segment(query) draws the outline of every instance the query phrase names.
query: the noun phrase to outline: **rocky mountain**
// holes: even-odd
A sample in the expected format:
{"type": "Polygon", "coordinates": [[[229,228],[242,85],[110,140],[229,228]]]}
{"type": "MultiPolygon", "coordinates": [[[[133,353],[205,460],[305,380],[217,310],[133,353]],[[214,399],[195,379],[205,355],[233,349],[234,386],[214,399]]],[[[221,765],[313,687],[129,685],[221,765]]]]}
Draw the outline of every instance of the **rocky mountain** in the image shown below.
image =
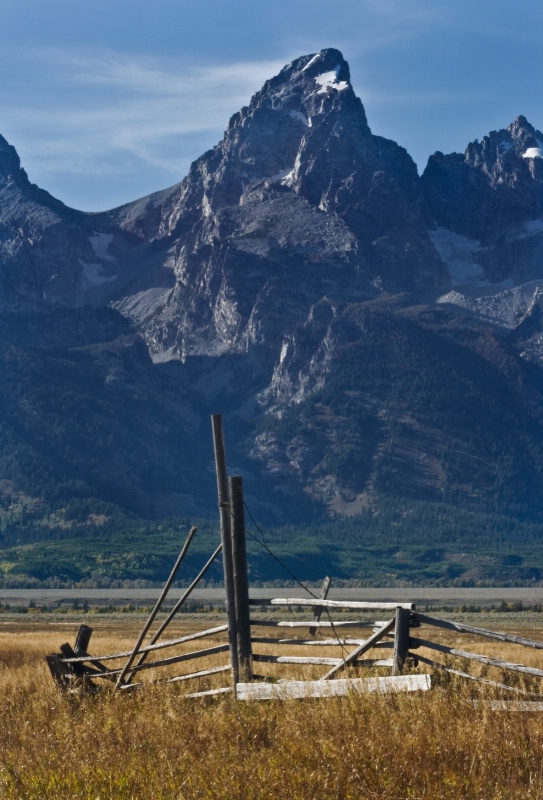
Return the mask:
{"type": "MultiPolygon", "coordinates": [[[[536,129],[521,115],[506,129],[492,132],[480,142],[476,141],[469,144],[464,155],[435,153],[430,159],[421,179],[431,214],[431,238],[450,271],[453,291],[439,299],[469,310],[484,323],[490,323],[504,330],[526,331],[527,326],[522,324],[537,307],[542,284],[543,248],[543,134],[536,129]]],[[[540,329],[535,330],[532,320],[532,336],[524,340],[523,354],[539,362],[541,355],[540,329]]]]}
{"type": "Polygon", "coordinates": [[[230,120],[222,141],[196,161],[180,184],[108,212],[92,215],[70,209],[30,183],[12,146],[0,138],[0,293],[3,315],[0,349],[0,506],[7,521],[17,495],[57,526],[68,503],[83,498],[115,504],[144,516],[214,512],[209,413],[224,412],[232,463],[246,475],[247,492],[263,518],[285,521],[325,514],[353,515],[404,498],[538,517],[543,511],[543,398],[541,292],[543,285],[543,135],[521,116],[510,127],[468,145],[465,155],[434,153],[421,178],[404,148],[371,132],[363,106],[351,87],[348,65],[337,49],[298,58],[273,78],[230,120]]]}

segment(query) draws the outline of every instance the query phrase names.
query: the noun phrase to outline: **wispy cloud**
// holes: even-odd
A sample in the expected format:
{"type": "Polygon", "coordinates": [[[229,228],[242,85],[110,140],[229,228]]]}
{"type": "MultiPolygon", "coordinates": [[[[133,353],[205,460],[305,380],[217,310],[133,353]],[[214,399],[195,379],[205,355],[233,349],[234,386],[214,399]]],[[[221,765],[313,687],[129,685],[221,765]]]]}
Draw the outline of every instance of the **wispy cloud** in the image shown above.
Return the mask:
{"type": "MultiPolygon", "coordinates": [[[[196,143],[199,135],[219,137],[232,113],[248,102],[252,94],[283,65],[282,61],[245,62],[196,66],[180,61],[139,58],[109,51],[88,52],[45,49],[16,53],[21,69],[16,78],[0,87],[2,111],[8,130],[17,132],[16,147],[21,148],[21,139],[32,140],[32,158],[41,163],[41,171],[59,171],[85,174],[98,155],[105,169],[114,156],[118,170],[134,168],[135,160],[173,174],[178,164],[183,137],[192,137],[196,143]],[[17,83],[26,83],[24,106],[17,83]],[[32,73],[32,90],[27,84],[32,73]]],[[[201,147],[194,152],[195,157],[201,153],[201,147]]]]}

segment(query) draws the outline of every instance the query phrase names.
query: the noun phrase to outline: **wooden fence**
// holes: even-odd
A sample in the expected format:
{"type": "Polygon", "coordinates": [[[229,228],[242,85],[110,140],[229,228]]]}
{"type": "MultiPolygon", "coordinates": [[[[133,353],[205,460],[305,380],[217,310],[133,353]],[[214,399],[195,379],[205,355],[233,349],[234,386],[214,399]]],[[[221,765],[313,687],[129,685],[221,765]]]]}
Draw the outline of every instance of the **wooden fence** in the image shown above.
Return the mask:
{"type": "Polygon", "coordinates": [[[330,578],[325,578],[319,597],[250,599],[248,582],[242,477],[227,477],[221,417],[212,417],[222,541],[146,644],[147,638],[197,530],[192,528],[166,584],[131,651],[92,656],[89,651],[92,628],[81,625],[73,648],[68,644],[61,645],[60,652],[46,657],[56,684],[69,691],[95,691],[107,684],[115,691],[129,691],[141,685],[140,675],[154,669],[157,681],[185,683],[194,689],[185,696],[193,697],[234,692],[238,699],[273,699],[343,695],[350,692],[382,692],[428,690],[432,684],[428,668],[445,671],[467,679],[480,681],[504,692],[540,694],[535,684],[528,689],[450,666],[453,660],[467,660],[506,674],[523,674],[533,681],[543,677],[543,670],[464,650],[412,634],[414,630],[435,628],[542,650],[543,642],[457,623],[417,612],[414,603],[380,603],[328,600],[330,578]],[[175,638],[163,639],[163,634],[189,596],[222,552],[226,618],[224,624],[175,638]],[[289,613],[287,618],[278,618],[278,610],[309,609],[305,619],[289,613]],[[208,687],[222,673],[228,678],[226,685],[208,687]],[[204,638],[209,646],[198,650],[186,649],[204,638]],[[189,671],[173,675],[179,664],[189,664],[189,671]],[[302,670],[301,680],[289,677],[297,668],[302,670]],[[196,669],[192,662],[205,659],[204,668],[196,669]],[[375,619],[372,612],[379,612],[385,619],[375,619]],[[345,619],[346,611],[355,619],[345,619]],[[282,673],[288,665],[287,677],[282,673]]]}

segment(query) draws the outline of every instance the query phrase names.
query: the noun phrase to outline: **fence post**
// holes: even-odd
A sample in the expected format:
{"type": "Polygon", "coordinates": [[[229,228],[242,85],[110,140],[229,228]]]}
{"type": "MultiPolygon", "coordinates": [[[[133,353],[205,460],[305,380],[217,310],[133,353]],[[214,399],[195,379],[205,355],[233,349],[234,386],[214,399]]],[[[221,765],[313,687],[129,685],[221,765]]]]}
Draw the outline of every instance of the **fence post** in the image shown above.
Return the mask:
{"type": "Polygon", "coordinates": [[[211,415],[215,458],[221,533],[224,577],[230,655],[232,670],[232,677],[234,688],[239,681],[239,664],[238,655],[233,568],[231,527],[231,509],[228,496],[228,486],[226,460],[221,415],[211,415]]]}
{"type": "Polygon", "coordinates": [[[246,546],[244,503],[242,477],[233,475],[229,480],[232,515],[232,546],[237,638],[240,678],[244,682],[252,681],[252,658],[250,614],[246,546]]]}
{"type": "MultiPolygon", "coordinates": [[[[320,593],[319,599],[326,599],[328,594],[329,589],[331,584],[331,579],[329,576],[325,576],[320,593]]],[[[323,611],[323,607],[316,607],[314,614],[314,621],[319,622],[323,611]]],[[[317,630],[316,626],[308,629],[308,634],[314,636],[317,630]]]]}
{"type": "Polygon", "coordinates": [[[396,607],[395,624],[394,645],[393,662],[393,675],[398,675],[402,673],[404,664],[409,650],[409,633],[410,611],[401,607],[396,607]]]}

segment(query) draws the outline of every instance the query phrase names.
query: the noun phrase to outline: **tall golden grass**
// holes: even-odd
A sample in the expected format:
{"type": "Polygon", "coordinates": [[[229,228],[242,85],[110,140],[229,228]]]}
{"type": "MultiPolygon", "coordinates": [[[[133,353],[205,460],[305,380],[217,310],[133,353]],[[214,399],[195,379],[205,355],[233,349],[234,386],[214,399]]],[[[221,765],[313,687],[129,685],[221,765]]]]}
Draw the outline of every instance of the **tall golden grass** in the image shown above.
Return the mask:
{"type": "MultiPolygon", "coordinates": [[[[182,800],[194,798],[329,800],[346,798],[399,800],[404,798],[514,800],[543,798],[543,713],[492,712],[487,704],[471,702],[490,696],[487,688],[456,680],[440,680],[429,693],[381,696],[372,695],[269,703],[238,703],[229,696],[195,700],[182,699],[179,685],[147,686],[139,693],[75,697],[61,693],[52,681],[43,657],[72,635],[36,626],[0,630],[0,798],[38,800],[117,800],[182,800]]],[[[93,638],[93,653],[129,649],[135,638],[112,630],[97,631],[93,638]]],[[[518,652],[501,645],[494,652],[507,659],[518,660],[518,652]]]]}

